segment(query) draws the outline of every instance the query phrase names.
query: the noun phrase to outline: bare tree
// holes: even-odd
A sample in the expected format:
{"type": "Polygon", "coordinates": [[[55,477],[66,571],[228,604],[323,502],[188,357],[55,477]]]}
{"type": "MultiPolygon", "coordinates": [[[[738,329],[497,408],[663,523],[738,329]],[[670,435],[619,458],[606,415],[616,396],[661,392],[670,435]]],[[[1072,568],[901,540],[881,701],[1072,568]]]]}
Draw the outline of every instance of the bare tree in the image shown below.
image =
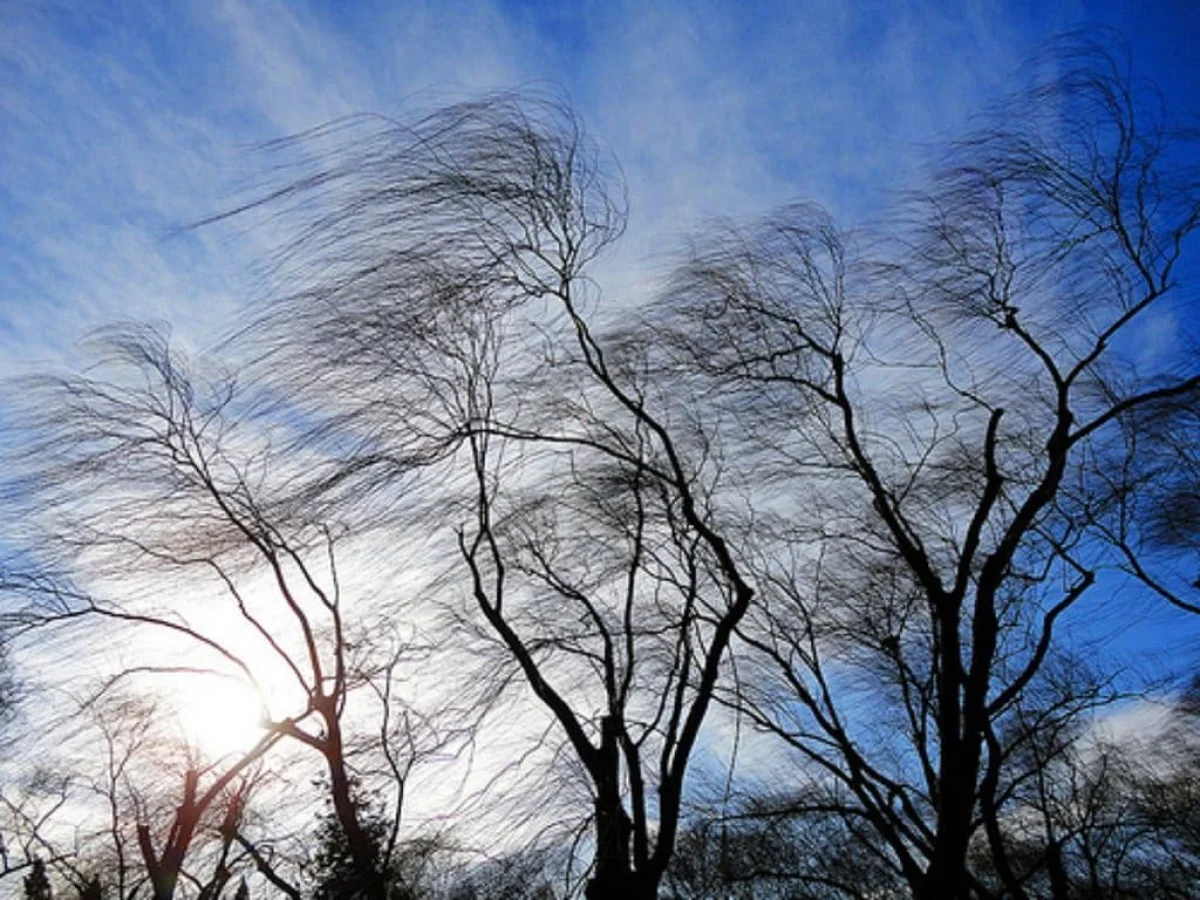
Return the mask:
{"type": "Polygon", "coordinates": [[[700,900],[714,896],[751,900],[857,900],[903,896],[902,883],[889,864],[879,838],[830,813],[836,807],[822,795],[780,791],[759,785],[753,796],[742,797],[733,811],[693,816],[682,838],[665,883],[666,895],[674,900],[700,900]]]}
{"type": "Polygon", "coordinates": [[[304,226],[281,260],[288,292],[247,333],[260,350],[266,380],[307,423],[298,444],[327,451],[338,463],[309,487],[314,495],[357,513],[357,522],[386,525],[393,546],[412,528],[452,530],[477,617],[556,724],[571,761],[591,791],[594,861],[588,896],[653,896],[674,848],[687,771],[736,625],[745,614],[753,594],[717,529],[709,495],[720,464],[709,456],[703,429],[665,404],[638,359],[609,354],[587,320],[596,299],[589,266],[624,229],[622,185],[568,110],[546,99],[496,96],[441,111],[410,126],[371,119],[336,124],[293,143],[326,164],[264,202],[300,216],[304,226]],[[441,485],[423,506],[409,491],[416,468],[441,485]]]}
{"type": "Polygon", "coordinates": [[[1078,40],[1060,46],[1056,77],[997,110],[996,125],[963,141],[878,236],[844,234],[822,211],[798,204],[754,228],[729,227],[700,242],[659,305],[630,328],[601,311],[590,265],[623,230],[619,182],[569,112],[550,102],[501,96],[449,108],[411,125],[368,119],[339,123],[288,144],[320,162],[261,204],[301,217],[302,229],[280,258],[284,295],[248,331],[283,411],[305,420],[295,445],[335,460],[305,489],[397,537],[409,526],[451,525],[479,614],[558,727],[592,794],[595,860],[589,895],[652,895],[666,870],[678,831],[684,778],[736,632],[758,662],[740,703],[761,728],[772,730],[836,787],[845,815],[881,835],[895,867],[919,898],[990,893],[967,863],[976,841],[987,844],[1004,892],[1023,897],[1025,876],[1008,857],[1002,829],[1021,731],[1006,724],[1043,674],[1059,620],[1129,558],[1105,531],[1114,499],[1096,473],[1121,444],[1121,424],[1149,411],[1175,419],[1200,388],[1193,360],[1172,345],[1151,359],[1137,353],[1144,323],[1177,309],[1177,262],[1200,217],[1192,157],[1114,57],[1078,40]],[[441,480],[431,513],[410,488],[422,477],[441,480]]]}
{"type": "Polygon", "coordinates": [[[1014,855],[1022,857],[1032,875],[1028,888],[1031,894],[1058,898],[1192,897],[1198,872],[1195,813],[1196,784],[1194,765],[1198,745],[1194,710],[1188,710],[1186,697],[1167,695],[1128,704],[1123,712],[1081,728],[1074,722],[1051,738],[1048,731],[1028,748],[1038,762],[1016,800],[1021,810],[1003,824],[1014,855]],[[1143,720],[1135,729],[1128,726],[1139,717],[1143,720]],[[1123,716],[1127,724],[1114,733],[1123,716]]]}
{"type": "Polygon", "coordinates": [[[169,731],[169,719],[145,696],[112,687],[78,705],[61,695],[52,716],[27,725],[24,750],[28,759],[16,759],[19,776],[9,781],[3,803],[11,834],[19,835],[28,855],[36,848],[59,883],[82,894],[99,889],[121,900],[132,900],[148,887],[155,897],[172,897],[183,882],[194,886],[200,896],[215,895],[239,863],[230,856],[230,839],[256,778],[257,763],[276,738],[268,735],[244,752],[208,762],[169,731]],[[38,760],[31,773],[24,770],[31,760],[38,760]]]}
{"type": "Polygon", "coordinates": [[[0,795],[0,819],[3,829],[0,839],[0,876],[13,882],[30,874],[29,870],[37,864],[44,868],[46,864],[57,865],[67,858],[47,834],[48,826],[65,804],[69,795],[68,786],[62,779],[50,777],[40,771],[29,774],[21,785],[7,784],[4,793],[0,795]]]}
{"type": "MultiPolygon", "coordinates": [[[[20,452],[22,500],[37,534],[38,561],[54,575],[6,579],[32,602],[10,619],[35,639],[52,629],[85,628],[93,646],[107,637],[131,642],[124,661],[99,654],[98,667],[111,667],[97,696],[121,684],[173,677],[235,677],[260,692],[263,721],[257,743],[218,766],[211,784],[202,788],[199,769],[188,772],[172,826],[158,847],[149,828],[138,828],[137,843],[159,900],[172,897],[193,835],[213,802],[233,789],[242,773],[286,739],[318,753],[338,825],[372,897],[385,897],[385,857],[395,850],[406,778],[413,762],[429,748],[393,687],[398,665],[409,660],[403,640],[386,649],[388,630],[369,627],[369,605],[362,602],[348,618],[335,549],[339,535],[334,527],[312,520],[290,492],[288,473],[273,459],[268,438],[239,426],[240,399],[233,378],[202,379],[158,330],[133,327],[111,329],[95,338],[104,373],[41,379],[25,384],[25,443],[20,452]],[[386,775],[369,786],[385,801],[387,827],[380,837],[366,832],[354,794],[358,756],[386,775]],[[354,721],[356,702],[365,718],[354,721]],[[289,712],[271,714],[269,704],[289,712]]],[[[221,830],[226,856],[240,842],[237,814],[221,830]]],[[[294,477],[304,460],[288,460],[294,477]]]]}
{"type": "MultiPolygon", "coordinates": [[[[1138,556],[1095,525],[1114,499],[1098,468],[1122,442],[1121,422],[1151,411],[1169,417],[1195,403],[1200,383],[1193,359],[1178,344],[1143,353],[1145,328],[1186,301],[1176,283],[1183,246],[1200,221],[1200,189],[1190,135],[1171,130],[1116,58],[1076,39],[1058,47],[1055,78],[1001,108],[995,126],[956,145],[925,193],[913,197],[881,236],[845,234],[819,209],[792,206],[756,228],[723,230],[695,252],[659,313],[655,338],[669,348],[663,370],[680,365],[707,387],[711,404],[739,425],[727,451],[758,507],[757,613],[739,632],[762,662],[738,699],[756,724],[784,739],[844,799],[843,816],[884,838],[896,866],[917,898],[1027,897],[1026,881],[1002,834],[1019,744],[1030,732],[1011,726],[1023,701],[1046,675],[1059,621],[1096,592],[1103,573],[1130,567],[1138,556]],[[983,884],[967,862],[982,841],[1001,883],[983,884]]],[[[1129,478],[1120,489],[1127,510],[1139,485],[1129,478]]]]}
{"type": "MultiPolygon", "coordinates": [[[[1180,312],[1180,257],[1200,218],[1200,186],[1189,136],[1171,127],[1116,57],[1075,39],[1052,58],[1055,75],[995,112],[994,125],[962,141],[881,229],[850,234],[813,206],[791,205],[755,227],[722,226],[697,242],[656,304],[601,306],[594,264],[625,228],[618,171],[560,103],[503,95],[451,107],[409,124],[363,116],[277,144],[285,185],[236,212],[268,211],[300,224],[274,270],[279,297],[256,315],[234,347],[253,352],[254,405],[227,378],[200,382],[153,329],[111,331],[103,344],[127,375],[46,380],[33,385],[32,449],[23,454],[31,510],[49,535],[39,551],[92,583],[28,620],[139,625],[182,636],[252,680],[257,661],[184,617],[187,611],[113,577],[118,568],[213,578],[239,625],[291,682],[294,714],[270,719],[264,742],[292,738],[322,758],[351,876],[367,897],[384,898],[401,803],[383,831],[365,821],[344,727],[351,696],[374,696],[390,710],[393,666],[356,666],[335,550],[348,527],[395,573],[418,547],[457,638],[488,667],[476,686],[455,679],[462,710],[496,702],[511,682],[523,683],[553,727],[555,760],[587,790],[588,898],[657,896],[681,834],[688,775],[715,702],[734,709],[800,759],[790,809],[840,852],[867,852],[880,891],[902,883],[919,900],[1031,896],[1044,880],[1061,896],[1063,843],[1043,802],[1040,847],[1011,826],[1071,746],[1058,740],[1110,695],[1071,677],[1070,654],[1058,652],[1058,626],[1123,572],[1188,610],[1177,558],[1165,571],[1150,557],[1194,538],[1185,516],[1156,524],[1146,497],[1191,489],[1142,449],[1150,436],[1188,463],[1200,377],[1191,348],[1176,340],[1144,353],[1153,322],[1180,312]],[[128,591],[122,604],[99,600],[116,583],[128,591]]],[[[375,745],[401,790],[419,744],[395,744],[386,726],[375,745]]],[[[837,865],[822,888],[854,896],[837,865]]],[[[515,712],[508,728],[537,730],[531,714],[515,712]]],[[[820,887],[821,874],[806,868],[795,884],[820,887]]],[[[399,618],[408,595],[388,597],[399,618]]]]}

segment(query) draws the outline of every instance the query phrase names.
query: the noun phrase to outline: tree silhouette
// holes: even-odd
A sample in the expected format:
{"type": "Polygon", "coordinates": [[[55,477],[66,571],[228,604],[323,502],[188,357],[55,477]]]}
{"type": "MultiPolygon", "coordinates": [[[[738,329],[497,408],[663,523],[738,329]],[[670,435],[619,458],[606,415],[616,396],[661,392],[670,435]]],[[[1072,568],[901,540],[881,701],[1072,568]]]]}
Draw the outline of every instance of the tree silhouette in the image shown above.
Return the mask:
{"type": "MultiPolygon", "coordinates": [[[[1039,70],[1054,73],[993,110],[990,123],[958,142],[878,226],[849,231],[812,204],[791,204],[754,224],[719,223],[694,240],[661,291],[612,304],[599,292],[599,261],[625,230],[625,195],[618,169],[563,104],[541,96],[494,95],[409,122],[358,116],[273,145],[285,182],[228,215],[262,212],[297,228],[276,259],[277,291],[232,341],[240,376],[199,377],[159,329],[123,326],[100,335],[108,373],[35,380],[26,390],[28,444],[18,459],[32,547],[86,585],[35,578],[13,582],[40,601],[17,621],[27,627],[101,622],[179,636],[252,682],[256,661],[160,597],[181,579],[211,578],[244,631],[286,672],[295,708],[266,722],[260,756],[287,738],[320,757],[329,801],[310,868],[317,895],[387,899],[430,890],[401,866],[400,810],[411,765],[447,738],[482,744],[487,724],[532,737],[514,769],[544,762],[506,838],[514,841],[566,807],[555,837],[587,861],[587,900],[715,894],[970,900],[1174,890],[1192,861],[1186,836],[1163,825],[1194,785],[1180,774],[1158,782],[1120,754],[1086,744],[1093,724],[1129,693],[1103,661],[1063,640],[1062,624],[1104,604],[1116,585],[1141,584],[1176,610],[1194,611],[1195,408],[1200,380],[1183,253],[1200,221],[1200,175],[1193,132],[1174,126],[1119,56],[1078,35],[1058,44],[1039,70]],[[726,761],[728,716],[789,760],[785,784],[741,793],[733,816],[688,815],[688,772],[726,761]],[[420,685],[448,697],[435,723],[396,702],[394,676],[410,646],[379,653],[378,630],[419,619],[437,632],[443,666],[420,685]],[[352,629],[340,554],[352,539],[377,564],[389,603],[365,627],[352,629]],[[384,724],[368,746],[391,791],[387,813],[370,801],[346,712],[353,697],[371,697],[384,724]],[[1165,321],[1180,333],[1145,352],[1165,321]],[[419,570],[429,589],[412,591],[404,569],[419,570]]],[[[223,848],[241,847],[270,882],[299,895],[233,823],[223,848]]],[[[193,783],[179,813],[198,803],[193,783]]]]}
{"type": "Polygon", "coordinates": [[[716,694],[804,757],[829,809],[880,837],[886,860],[921,899],[999,892],[1022,898],[1030,875],[1010,859],[1003,828],[1031,732],[1016,719],[1090,714],[1094,696],[1063,694],[1055,630],[1111,572],[1132,570],[1154,533],[1145,485],[1163,483],[1157,459],[1125,479],[1115,467],[1147,415],[1186,430],[1200,377],[1182,341],[1149,358],[1137,351],[1147,322],[1183,314],[1179,260],[1200,219],[1193,136],[1162,117],[1118,56],[1074,36],[1049,55],[1057,74],[994,110],[993,124],[961,141],[878,233],[848,234],[812,205],[790,205],[755,227],[724,226],[697,242],[657,304],[606,318],[589,266],[623,230],[622,186],[572,115],[553,103],[502,96],[453,107],[409,126],[364,119],[307,136],[326,165],[264,201],[305,224],[280,261],[296,289],[265,312],[251,331],[269,382],[309,423],[298,445],[325,448],[338,460],[311,490],[400,535],[403,518],[453,526],[479,614],[554,721],[591,790],[595,867],[588,896],[654,895],[678,836],[684,775],[716,694]],[[443,482],[433,517],[403,500],[417,467],[443,482]],[[968,861],[982,842],[999,885],[984,885],[968,861]],[[738,683],[725,668],[735,639],[747,651],[738,683]]]}
{"type": "Polygon", "coordinates": [[[1128,541],[1113,542],[1112,516],[1125,516],[1122,534],[1146,538],[1152,522],[1132,514],[1146,502],[1143,482],[1109,467],[1127,451],[1128,425],[1146,414],[1183,425],[1200,391],[1196,360],[1183,345],[1139,355],[1140,328],[1153,317],[1181,315],[1186,298],[1175,281],[1184,247],[1200,220],[1193,134],[1176,130],[1138,102],[1137,87],[1117,58],[1074,40],[1059,47],[1057,80],[1007,103],[995,125],[961,141],[878,239],[842,233],[824,213],[809,206],[790,207],[754,229],[726,228],[696,249],[657,315],[664,378],[681,367],[737,426],[724,452],[756,506],[754,576],[760,603],[740,633],[762,662],[731,700],[810,762],[846,819],[878,833],[915,897],[1026,896],[1027,875],[1009,858],[1001,827],[1014,786],[1030,776],[1019,768],[1022,745],[1036,734],[1014,720],[1086,713],[1091,706],[1055,665],[1056,625],[1097,592],[1098,578],[1140,558],[1128,541]],[[975,842],[985,842],[1000,885],[981,884],[968,863],[975,842]]]}
{"type": "Polygon", "coordinates": [[[375,849],[373,854],[365,855],[352,845],[341,823],[343,817],[331,811],[322,815],[315,836],[316,850],[310,863],[310,873],[314,883],[313,900],[354,900],[371,897],[381,883],[389,888],[387,895],[391,900],[406,900],[409,896],[401,887],[391,859],[384,856],[390,828],[387,818],[375,811],[362,799],[360,791],[352,785],[351,796],[356,818],[366,839],[375,849]]]}
{"type": "MultiPolygon", "coordinates": [[[[29,605],[10,616],[10,624],[28,637],[55,629],[90,626],[95,639],[149,633],[163,643],[157,653],[148,645],[138,662],[107,674],[97,697],[148,676],[233,677],[259,692],[264,671],[286,681],[291,714],[270,716],[263,697],[261,737],[250,747],[213,767],[209,784],[200,785],[201,770],[188,771],[172,825],[158,847],[148,825],[138,829],[137,843],[159,900],[173,897],[189,846],[205,815],[246,770],[285,741],[304,746],[321,758],[335,815],[362,872],[373,872],[395,844],[405,781],[414,762],[431,749],[432,732],[418,734],[410,711],[396,709],[395,671],[410,655],[387,622],[372,628],[345,616],[334,529],[312,519],[271,463],[269,443],[261,437],[245,441],[235,380],[222,374],[208,380],[153,327],[115,327],[95,337],[95,349],[107,366],[84,376],[36,379],[25,385],[25,426],[33,436],[17,463],[26,479],[21,502],[27,504],[43,570],[8,576],[8,586],[24,595],[29,605]],[[381,845],[363,830],[351,791],[357,754],[386,775],[373,786],[392,796],[388,840],[381,845]],[[197,626],[173,579],[183,579],[192,591],[209,591],[207,609],[221,609],[229,616],[218,625],[197,626]],[[363,739],[347,733],[342,721],[352,694],[376,715],[363,739]],[[183,652],[197,664],[180,666],[169,656],[183,652]],[[94,497],[121,498],[96,505],[94,497]]],[[[385,884],[378,882],[373,896],[384,897],[385,884]]]]}
{"type": "Polygon", "coordinates": [[[672,853],[688,767],[733,635],[754,594],[715,525],[708,478],[715,467],[693,425],[654,411],[658,388],[641,376],[637,360],[609,356],[588,323],[589,265],[624,230],[623,188],[570,111],[550,101],[501,95],[453,107],[409,126],[369,119],[335,126],[305,139],[330,142],[330,166],[266,200],[308,211],[314,202],[327,206],[289,250],[303,287],[274,306],[247,333],[262,356],[258,371],[306,427],[298,444],[327,451],[336,459],[308,489],[361,523],[454,531],[459,561],[489,639],[553,718],[592,794],[594,869],[588,896],[653,896],[672,853]],[[408,488],[416,477],[445,484],[422,509],[408,488]]]}
{"type": "Polygon", "coordinates": [[[31,871],[24,879],[24,897],[28,900],[52,900],[53,894],[43,861],[39,858],[35,858],[32,864],[31,871]]]}

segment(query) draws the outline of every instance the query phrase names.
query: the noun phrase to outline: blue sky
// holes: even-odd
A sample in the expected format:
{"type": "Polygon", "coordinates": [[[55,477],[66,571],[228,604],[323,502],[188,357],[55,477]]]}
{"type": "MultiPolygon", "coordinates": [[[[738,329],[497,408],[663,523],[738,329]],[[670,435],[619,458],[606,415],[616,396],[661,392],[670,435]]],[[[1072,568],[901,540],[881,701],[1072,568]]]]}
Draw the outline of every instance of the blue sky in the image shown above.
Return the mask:
{"type": "MultiPolygon", "coordinates": [[[[1152,2],[744,2],[314,2],[8,0],[0,5],[0,375],[75,358],[75,340],[88,329],[121,318],[168,320],[182,340],[203,346],[221,337],[236,310],[263,288],[256,275],[271,235],[234,222],[185,232],[178,227],[227,207],[262,171],[255,145],[358,111],[403,115],[492,89],[522,87],[562,92],[622,164],[630,186],[631,229],[606,271],[606,291],[634,303],[682,233],[713,216],[747,217],[794,198],[816,199],[848,222],[884,209],[892,193],[912,184],[922,159],[1009,87],[1024,60],[1054,33],[1082,27],[1112,27],[1130,43],[1138,71],[1158,81],[1170,106],[1200,98],[1200,4],[1183,0],[1152,2]]],[[[1146,642],[1161,640],[1163,620],[1154,614],[1141,625],[1146,642]]]]}
{"type": "Polygon", "coordinates": [[[494,88],[534,86],[563,92],[626,168],[633,212],[629,237],[613,267],[611,290],[637,291],[644,272],[681,232],[710,216],[747,216],[792,198],[817,199],[846,219],[874,211],[911,178],[926,149],[959,132],[970,115],[1003,90],[1020,64],[1048,35],[1074,27],[1108,25],[1125,33],[1140,64],[1177,98],[1199,95],[1193,44],[1200,32],[1200,7],[1193,3],[846,2],[839,0],[785,3],[291,2],[10,0],[0,6],[0,368],[9,372],[43,360],[70,359],[77,334],[117,317],[170,320],[180,335],[206,344],[224,328],[230,314],[254,292],[253,263],[262,256],[265,235],[232,226],[181,234],[175,228],[221,208],[261,169],[253,145],[356,111],[399,115],[494,88]]]}
{"type": "MultiPolygon", "coordinates": [[[[235,220],[191,230],[180,227],[227,208],[264,174],[259,144],[353,113],[376,112],[401,117],[482,92],[515,87],[559,92],[569,98],[595,138],[614,152],[630,185],[630,229],[603,273],[605,296],[629,304],[650,290],[681,236],[713,216],[750,217],[793,199],[816,199],[846,223],[884,211],[895,192],[915,184],[921,162],[1015,84],[1024,63],[1053,34],[1080,28],[1112,28],[1129,42],[1138,72],[1158,82],[1168,106],[1200,108],[1200,0],[1053,2],[993,0],[800,0],[796,2],[542,2],[195,0],[0,0],[0,378],[53,364],[78,365],[77,339],[88,330],[118,319],[168,321],[185,344],[207,346],[227,334],[239,309],[261,297],[261,267],[273,235],[235,220]]],[[[1194,665],[1200,646],[1200,624],[1128,588],[1067,622],[1068,636],[1105,643],[1135,665],[1194,665]]]]}

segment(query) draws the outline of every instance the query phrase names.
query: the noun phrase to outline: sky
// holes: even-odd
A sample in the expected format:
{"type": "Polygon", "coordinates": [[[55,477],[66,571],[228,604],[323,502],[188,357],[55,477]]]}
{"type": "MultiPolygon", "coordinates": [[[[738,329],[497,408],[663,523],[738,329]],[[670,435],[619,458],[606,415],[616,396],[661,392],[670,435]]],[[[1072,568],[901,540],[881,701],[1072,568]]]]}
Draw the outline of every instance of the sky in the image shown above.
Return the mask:
{"type": "Polygon", "coordinates": [[[1130,43],[1139,66],[1163,85],[1169,98],[1200,95],[1193,44],[1200,39],[1200,5],[1181,0],[1152,3],[892,2],[527,2],[315,2],[8,0],[0,5],[0,374],[56,363],[74,364],[79,335],[117,318],[170,322],[179,338],[205,346],[225,332],[234,313],[254,301],[269,235],[233,222],[192,231],[180,228],[227,207],[264,173],[259,144],[353,113],[376,112],[400,117],[495,89],[549,90],[569,99],[595,138],[615,153],[630,184],[630,230],[608,272],[607,290],[633,303],[681,236],[712,217],[747,218],[791,199],[817,200],[849,222],[883,209],[894,192],[911,185],[920,162],[1012,84],[1014,74],[1049,35],[1076,28],[1113,27],[1130,43]]]}
{"type": "Polygon", "coordinates": [[[1076,29],[1109,29],[1130,46],[1137,73],[1157,82],[1168,106],[1185,107],[1200,95],[1200,3],[1178,0],[1152,2],[969,2],[806,0],[802,2],[414,2],[321,2],[6,0],[0,4],[0,376],[81,362],[77,341],[91,329],[124,318],[169,323],[178,340],[198,348],[213,344],[232,329],[237,314],[262,300],[264,263],[275,235],[237,220],[193,229],[186,226],[231,206],[265,176],[262,144],[353,113],[376,112],[401,118],[489,91],[512,88],[555,93],[573,105],[594,138],[618,158],[629,187],[630,229],[602,272],[606,300],[633,304],[650,291],[683,237],[714,217],[750,218],[791,200],[816,200],[846,224],[881,213],[898,192],[916,183],[922,163],[1029,72],[1026,62],[1052,35],[1076,29]]]}
{"type": "Polygon", "coordinates": [[[204,348],[230,332],[237,314],[263,298],[262,270],[273,236],[236,220],[190,230],[188,225],[229,207],[265,175],[261,144],[357,112],[403,117],[499,88],[549,91],[568,99],[595,138],[618,158],[628,183],[631,213],[628,233],[604,271],[606,297],[633,304],[649,291],[682,237],[713,217],[750,218],[792,199],[816,200],[848,223],[882,212],[897,192],[915,184],[922,162],[1013,86],[1027,59],[1053,35],[1075,29],[1109,29],[1129,44],[1137,72],[1157,82],[1168,106],[1184,107],[1200,95],[1200,2],[1088,2],[804,0],[800,2],[537,2],[521,0],[351,2],[6,0],[0,4],[0,377],[80,361],[77,341],[90,329],[124,318],[169,323],[179,341],[204,348]]]}
{"type": "MultiPolygon", "coordinates": [[[[416,2],[181,0],[0,0],[0,378],[54,365],[79,366],[78,341],[88,330],[124,318],[169,323],[180,340],[197,347],[211,346],[229,332],[239,311],[262,299],[263,265],[274,236],[235,220],[197,228],[186,226],[229,208],[264,176],[262,144],[358,112],[403,117],[499,88],[548,91],[567,98],[594,137],[618,158],[629,186],[630,229],[605,271],[604,295],[633,304],[650,289],[680,239],[713,217],[749,218],[794,199],[816,200],[846,223],[880,214],[897,192],[915,184],[923,161],[1014,85],[1025,61],[1054,34],[1081,28],[1111,29],[1129,43],[1137,72],[1158,82],[1169,107],[1200,98],[1200,4],[1194,0],[940,0],[797,0],[793,2],[532,2],[528,0],[416,2]]],[[[1168,618],[1153,614],[1138,622],[1136,643],[1165,644],[1168,618]]]]}

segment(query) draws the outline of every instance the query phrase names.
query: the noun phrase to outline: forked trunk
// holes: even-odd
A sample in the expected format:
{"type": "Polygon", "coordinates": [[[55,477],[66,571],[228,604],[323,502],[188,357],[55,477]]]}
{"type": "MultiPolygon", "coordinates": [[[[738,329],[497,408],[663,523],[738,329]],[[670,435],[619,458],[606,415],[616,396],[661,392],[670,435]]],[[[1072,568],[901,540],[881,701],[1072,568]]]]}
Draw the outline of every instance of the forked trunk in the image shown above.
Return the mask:
{"type": "Polygon", "coordinates": [[[619,723],[613,716],[606,716],[602,721],[601,745],[596,776],[595,822],[596,852],[594,874],[585,888],[585,900],[654,900],[657,895],[657,879],[648,873],[633,871],[630,852],[633,827],[622,801],[620,781],[620,759],[618,743],[619,723]]]}
{"type": "Polygon", "coordinates": [[[657,900],[657,880],[642,873],[628,871],[611,873],[602,876],[598,873],[588,883],[585,889],[585,900],[657,900]]]}

